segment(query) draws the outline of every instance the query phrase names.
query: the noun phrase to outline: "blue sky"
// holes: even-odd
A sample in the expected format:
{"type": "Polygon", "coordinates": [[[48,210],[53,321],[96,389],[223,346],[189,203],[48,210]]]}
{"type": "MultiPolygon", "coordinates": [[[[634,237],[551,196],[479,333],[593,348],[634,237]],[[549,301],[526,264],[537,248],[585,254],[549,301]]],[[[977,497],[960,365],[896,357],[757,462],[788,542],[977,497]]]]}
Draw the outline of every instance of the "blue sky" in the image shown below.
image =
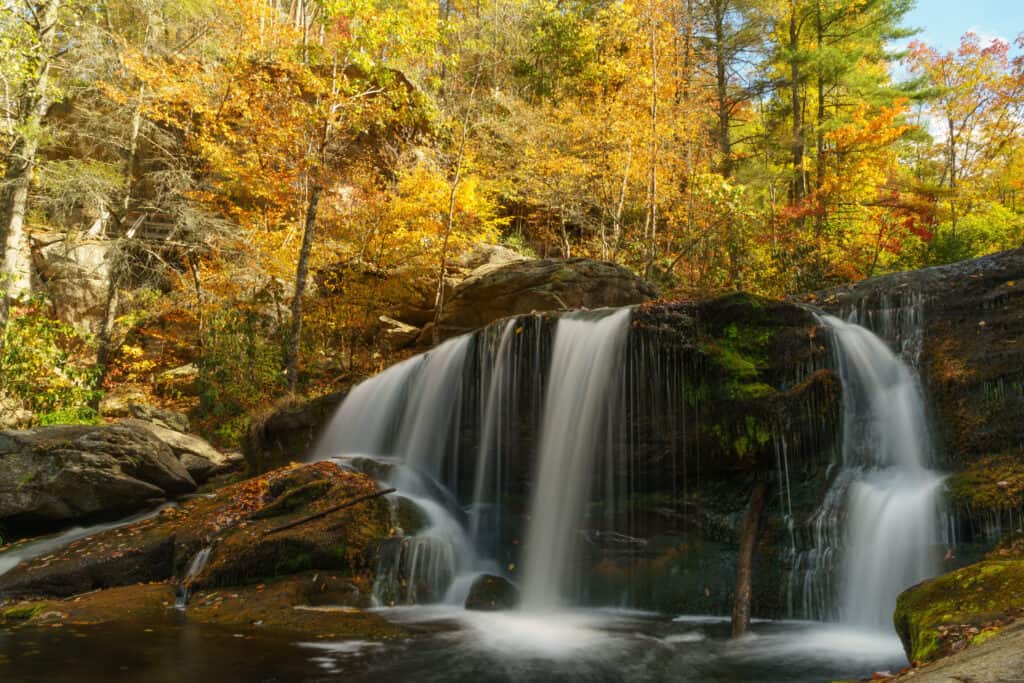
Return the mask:
{"type": "Polygon", "coordinates": [[[943,50],[954,49],[959,43],[959,37],[969,29],[984,37],[1001,37],[1010,41],[1024,30],[1024,0],[918,0],[916,8],[906,17],[905,25],[924,29],[916,38],[943,50]]]}

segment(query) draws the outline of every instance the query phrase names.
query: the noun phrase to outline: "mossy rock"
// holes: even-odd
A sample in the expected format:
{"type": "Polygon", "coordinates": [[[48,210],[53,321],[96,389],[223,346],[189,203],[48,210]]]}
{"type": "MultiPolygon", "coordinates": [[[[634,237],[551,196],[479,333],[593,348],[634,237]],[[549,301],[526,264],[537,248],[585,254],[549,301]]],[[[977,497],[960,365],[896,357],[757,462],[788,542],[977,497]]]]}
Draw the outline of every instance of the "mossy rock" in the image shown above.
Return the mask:
{"type": "Polygon", "coordinates": [[[1024,614],[1024,561],[999,561],[991,560],[973,564],[958,570],[921,583],[905,591],[899,596],[894,617],[894,624],[909,659],[913,662],[925,663],[950,653],[968,644],[987,638],[985,634],[1024,614]]]}
{"type": "Polygon", "coordinates": [[[317,481],[323,481],[324,477],[316,469],[302,467],[284,469],[276,476],[269,478],[267,486],[267,492],[271,501],[276,500],[290,491],[317,481]]]}
{"type": "Polygon", "coordinates": [[[430,525],[430,522],[425,511],[411,499],[403,496],[399,496],[394,499],[395,509],[398,524],[401,528],[404,535],[409,536],[415,535],[430,525]]]}
{"type": "Polygon", "coordinates": [[[43,602],[27,602],[16,604],[13,606],[0,611],[0,616],[6,621],[28,621],[42,613],[47,607],[47,603],[43,602]]]}
{"type": "Polygon", "coordinates": [[[1024,449],[982,457],[969,465],[965,470],[954,475],[947,481],[951,500],[975,512],[988,511],[999,512],[1024,506],[1024,449]]]}
{"type": "Polygon", "coordinates": [[[474,581],[465,602],[465,608],[469,610],[486,611],[496,611],[516,608],[519,604],[520,596],[519,589],[504,577],[487,574],[483,574],[474,581]]]}

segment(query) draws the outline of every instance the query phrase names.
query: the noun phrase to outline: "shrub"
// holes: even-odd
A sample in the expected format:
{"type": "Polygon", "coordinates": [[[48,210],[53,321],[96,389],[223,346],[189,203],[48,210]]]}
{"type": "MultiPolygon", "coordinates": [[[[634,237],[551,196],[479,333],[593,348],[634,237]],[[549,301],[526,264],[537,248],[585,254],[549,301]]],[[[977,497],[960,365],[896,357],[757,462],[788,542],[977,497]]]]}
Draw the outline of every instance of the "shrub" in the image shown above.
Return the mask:
{"type": "Polygon", "coordinates": [[[0,394],[16,400],[37,414],[46,417],[50,425],[62,420],[69,422],[96,421],[96,414],[89,406],[97,401],[101,394],[96,385],[98,374],[95,366],[93,342],[65,323],[48,317],[44,314],[44,301],[36,300],[16,313],[9,322],[6,330],[3,349],[0,355],[0,394]]]}
{"type": "Polygon", "coordinates": [[[262,406],[267,405],[280,396],[284,389],[283,360],[282,345],[277,328],[262,315],[247,309],[235,308],[221,311],[209,317],[203,336],[203,354],[197,362],[199,373],[200,407],[206,417],[215,420],[214,435],[220,440],[234,445],[239,442],[247,427],[247,415],[262,406]]]}

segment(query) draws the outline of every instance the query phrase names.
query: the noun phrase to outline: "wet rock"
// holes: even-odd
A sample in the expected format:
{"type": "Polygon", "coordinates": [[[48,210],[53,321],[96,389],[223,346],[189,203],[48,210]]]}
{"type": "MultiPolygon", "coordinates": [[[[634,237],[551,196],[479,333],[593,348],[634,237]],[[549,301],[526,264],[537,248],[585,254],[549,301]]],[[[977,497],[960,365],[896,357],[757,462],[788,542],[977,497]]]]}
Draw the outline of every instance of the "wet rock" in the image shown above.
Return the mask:
{"type": "Polygon", "coordinates": [[[445,306],[440,322],[440,337],[444,339],[480,328],[493,321],[518,314],[586,308],[612,307],[636,304],[656,298],[657,290],[650,284],[620,265],[589,259],[541,259],[514,262],[479,270],[455,287],[445,306]]]}
{"type": "Polygon", "coordinates": [[[98,514],[126,513],[140,509],[154,500],[194,491],[196,483],[169,447],[148,432],[125,425],[99,426],[61,425],[18,431],[0,432],[0,519],[11,525],[70,521],[98,514]]]}
{"type": "MultiPolygon", "coordinates": [[[[255,630],[291,636],[324,638],[332,637],[368,640],[411,636],[402,627],[391,623],[380,615],[364,610],[368,602],[364,592],[345,577],[314,571],[287,577],[271,583],[212,590],[198,590],[193,596],[186,613],[189,621],[249,632],[255,630]]],[[[175,600],[174,588],[168,582],[135,584],[104,589],[66,599],[52,599],[15,602],[0,608],[0,623],[7,627],[42,625],[45,616],[54,623],[95,624],[152,624],[155,629],[164,626],[175,600]]]]}
{"type": "Polygon", "coordinates": [[[985,531],[1010,510],[1024,507],[1024,296],[1024,247],[976,259],[921,270],[887,275],[840,288],[805,295],[802,300],[842,315],[855,314],[918,365],[927,394],[946,471],[951,473],[949,487],[958,541],[990,547],[995,540],[985,531]]]}
{"type": "Polygon", "coordinates": [[[484,574],[474,580],[464,605],[466,609],[482,611],[494,611],[512,609],[518,606],[520,599],[519,589],[508,580],[500,576],[484,574]]]}
{"type": "Polygon", "coordinates": [[[378,543],[389,533],[389,510],[383,497],[369,500],[279,532],[281,526],[376,490],[376,484],[370,479],[327,462],[286,468],[219,489],[209,496],[193,498],[152,518],[86,537],[40,557],[27,560],[0,577],[0,596],[12,597],[53,596],[61,597],[88,590],[101,589],[147,581],[180,581],[198,551],[211,547],[207,564],[189,581],[192,591],[260,583],[304,571],[321,571],[343,578],[368,593],[376,563],[378,543]]]}

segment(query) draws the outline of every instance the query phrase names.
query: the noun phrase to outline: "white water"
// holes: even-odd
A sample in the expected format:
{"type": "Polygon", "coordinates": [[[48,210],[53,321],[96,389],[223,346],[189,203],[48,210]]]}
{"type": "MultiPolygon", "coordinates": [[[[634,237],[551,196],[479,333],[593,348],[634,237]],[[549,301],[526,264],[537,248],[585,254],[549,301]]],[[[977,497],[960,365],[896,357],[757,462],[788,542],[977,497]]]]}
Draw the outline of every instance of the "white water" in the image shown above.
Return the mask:
{"type": "Polygon", "coordinates": [[[570,593],[579,534],[590,492],[598,451],[599,434],[606,433],[610,388],[623,363],[623,354],[629,329],[630,309],[620,309],[595,321],[590,315],[578,314],[561,317],[557,324],[549,377],[540,445],[530,506],[530,522],[526,538],[523,589],[523,607],[529,610],[549,610],[560,605],[570,593]]]}
{"type": "Polygon", "coordinates": [[[212,550],[212,546],[208,546],[201,549],[192,559],[187,569],[185,576],[179,584],[176,597],[175,608],[182,611],[186,609],[190,597],[191,587],[195,580],[203,570],[208,562],[209,556],[212,550]]]}
{"type": "Polygon", "coordinates": [[[398,488],[399,494],[413,502],[427,518],[426,528],[402,540],[386,566],[380,567],[375,593],[379,599],[409,603],[435,600],[444,595],[454,578],[477,567],[476,554],[465,527],[456,516],[455,501],[439,481],[443,460],[457,447],[458,423],[460,416],[464,375],[472,338],[465,336],[447,341],[429,352],[403,361],[355,387],[333,417],[313,456],[319,459],[334,457],[348,463],[359,457],[379,462],[385,473],[377,477],[381,483],[398,488]]]}
{"type": "MultiPolygon", "coordinates": [[[[842,467],[819,515],[832,523],[818,525],[825,530],[845,513],[841,543],[843,547],[840,575],[839,614],[841,621],[854,626],[891,631],[895,600],[902,590],[939,572],[940,507],[943,476],[930,469],[932,451],[924,410],[923,397],[914,373],[882,340],[865,328],[828,315],[821,318],[833,333],[843,386],[844,425],[842,467]]],[[[821,538],[819,548],[823,550],[838,539],[821,538]]]]}

